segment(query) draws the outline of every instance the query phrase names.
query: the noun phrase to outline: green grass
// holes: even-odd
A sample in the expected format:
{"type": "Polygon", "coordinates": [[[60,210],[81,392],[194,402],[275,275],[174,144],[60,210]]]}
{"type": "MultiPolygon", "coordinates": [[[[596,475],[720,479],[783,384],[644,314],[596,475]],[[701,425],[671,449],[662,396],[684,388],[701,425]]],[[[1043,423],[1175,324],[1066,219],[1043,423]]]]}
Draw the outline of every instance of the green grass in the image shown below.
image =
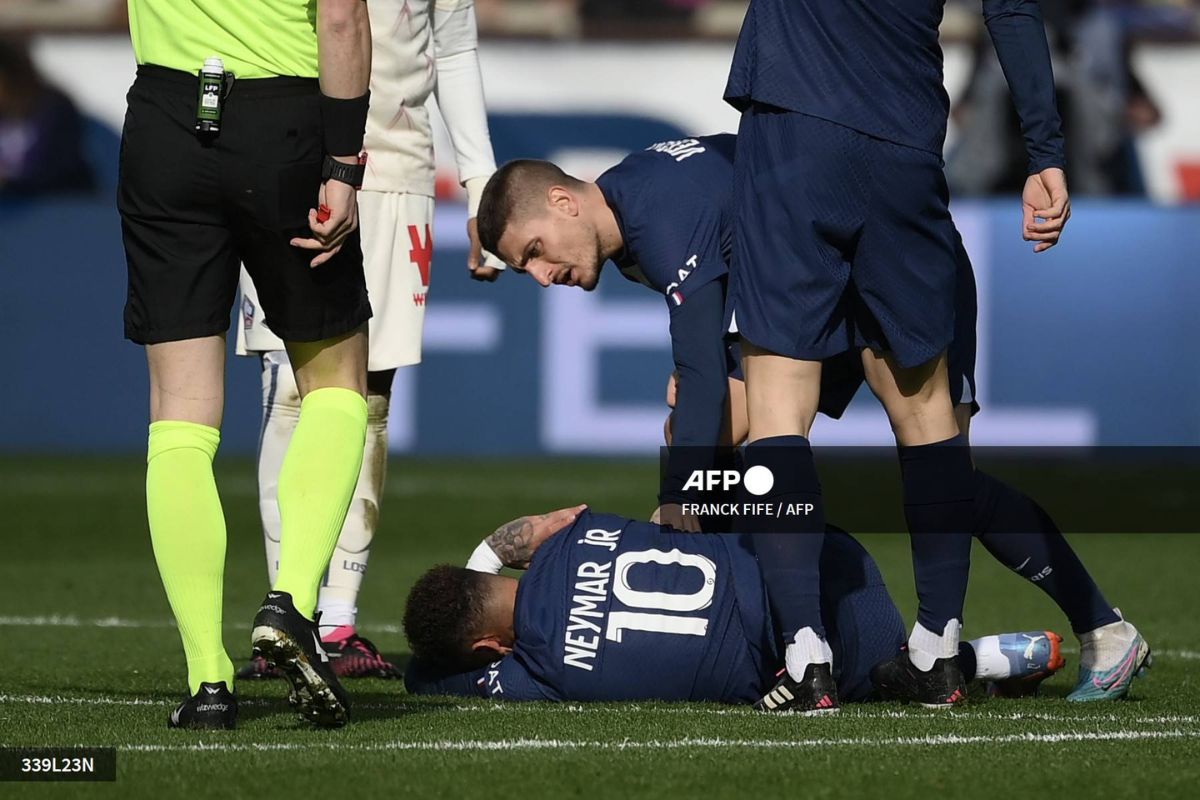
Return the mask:
{"type": "MultiPolygon", "coordinates": [[[[287,709],[282,684],[243,683],[241,727],[227,735],[166,730],[165,717],[185,688],[182,652],[152,559],[144,515],[142,465],[136,460],[14,458],[0,459],[4,554],[0,561],[0,744],[118,746],[118,783],[68,787],[1,785],[3,797],[76,793],[126,797],[304,796],[314,791],[374,795],[560,797],[691,796],[926,797],[930,792],[1078,796],[1193,796],[1200,777],[1200,536],[1107,534],[1073,539],[1106,592],[1146,634],[1156,651],[1156,667],[1127,702],[1079,707],[1065,703],[1075,664],[1047,683],[1042,699],[1010,701],[974,699],[964,711],[937,714],[889,704],[845,708],[840,716],[815,720],[759,716],[740,708],[685,704],[496,706],[490,702],[407,697],[399,684],[381,681],[354,682],[355,723],[339,732],[308,731],[287,709]]],[[[435,462],[392,460],[384,516],[360,605],[362,631],[399,659],[406,649],[398,628],[405,592],[419,573],[436,561],[462,562],[484,533],[516,516],[585,501],[597,509],[645,517],[651,509],[656,466],[643,462],[435,462]]],[[[226,643],[235,658],[248,651],[248,625],[266,584],[251,463],[222,460],[217,466],[229,524],[225,618],[226,643]]],[[[1051,627],[1071,638],[1061,615],[1040,592],[1009,574],[976,548],[966,634],[1051,627]]],[[[915,605],[906,536],[864,536],[908,619],[915,605]]]]}

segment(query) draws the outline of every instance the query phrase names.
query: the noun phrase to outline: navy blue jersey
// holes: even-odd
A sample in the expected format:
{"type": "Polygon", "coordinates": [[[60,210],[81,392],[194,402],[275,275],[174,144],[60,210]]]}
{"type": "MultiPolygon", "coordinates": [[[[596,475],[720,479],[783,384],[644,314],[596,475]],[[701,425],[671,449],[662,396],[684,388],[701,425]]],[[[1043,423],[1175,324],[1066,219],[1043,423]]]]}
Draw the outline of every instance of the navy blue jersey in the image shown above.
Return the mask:
{"type": "Polygon", "coordinates": [[[673,358],[679,383],[673,427],[673,441],[659,495],[660,503],[685,501],[684,482],[694,470],[712,468],[727,394],[724,346],[726,283],[732,248],[735,135],[725,134],[658,143],[631,155],[596,180],[620,227],[624,248],[616,262],[623,275],[664,295],[669,308],[673,358]]]}
{"type": "Polygon", "coordinates": [[[512,653],[480,672],[423,686],[409,678],[409,691],[474,694],[495,699],[606,701],[646,699],[751,702],[757,699],[778,658],[763,582],[755,559],[739,537],[677,533],[653,524],[587,510],[569,528],[553,536],[539,548],[517,591],[514,627],[516,642],[512,653]]]}
{"type": "Polygon", "coordinates": [[[625,251],[615,260],[624,277],[644,284],[665,296],[672,311],[680,306],[703,285],[726,275],[731,252],[735,134],[720,134],[659,143],[631,154],[596,180],[620,227],[625,251]]]}
{"type": "Polygon", "coordinates": [[[482,695],[512,699],[628,700],[647,699],[746,702],[757,700],[774,651],[764,586],[754,557],[744,548],[738,558],[730,550],[743,547],[738,537],[696,535],[664,531],[660,526],[587,511],[568,529],[541,546],[518,590],[515,617],[515,652],[488,668],[479,687],[482,695]]]}
{"type": "MultiPolygon", "coordinates": [[[[512,653],[481,671],[450,676],[430,674],[416,661],[406,671],[406,685],[412,693],[475,695],[494,699],[563,701],[684,700],[747,703],[757,700],[772,682],[783,653],[772,618],[761,572],[746,536],[678,533],[654,524],[586,511],[568,528],[541,545],[517,590],[514,625],[516,640],[512,653]]],[[[835,656],[835,675],[843,699],[862,699],[870,692],[869,671],[874,664],[896,655],[904,641],[904,626],[874,562],[862,547],[844,531],[830,530],[821,555],[822,614],[835,656]]]]}
{"type": "MultiPolygon", "coordinates": [[[[755,102],[822,118],[885,140],[941,155],[950,103],[943,85],[943,57],[937,37],[945,0],[752,0],[740,33],[724,98],[742,111],[755,102]]],[[[1037,0],[982,0],[985,21],[1006,75],[1025,134],[1031,172],[1065,164],[1047,41],[1037,0]]]]}

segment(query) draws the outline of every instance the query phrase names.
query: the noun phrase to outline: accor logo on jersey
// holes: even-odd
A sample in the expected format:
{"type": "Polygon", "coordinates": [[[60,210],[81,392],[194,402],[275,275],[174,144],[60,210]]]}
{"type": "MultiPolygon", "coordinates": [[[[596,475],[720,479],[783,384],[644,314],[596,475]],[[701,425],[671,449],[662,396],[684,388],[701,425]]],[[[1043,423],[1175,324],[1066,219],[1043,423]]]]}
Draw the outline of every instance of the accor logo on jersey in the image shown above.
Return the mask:
{"type": "Polygon", "coordinates": [[[423,291],[413,293],[413,302],[415,306],[424,306],[430,282],[430,275],[432,259],[432,237],[431,226],[427,224],[424,228],[424,238],[416,225],[407,226],[411,248],[409,254],[411,263],[416,266],[420,275],[423,291]]]}

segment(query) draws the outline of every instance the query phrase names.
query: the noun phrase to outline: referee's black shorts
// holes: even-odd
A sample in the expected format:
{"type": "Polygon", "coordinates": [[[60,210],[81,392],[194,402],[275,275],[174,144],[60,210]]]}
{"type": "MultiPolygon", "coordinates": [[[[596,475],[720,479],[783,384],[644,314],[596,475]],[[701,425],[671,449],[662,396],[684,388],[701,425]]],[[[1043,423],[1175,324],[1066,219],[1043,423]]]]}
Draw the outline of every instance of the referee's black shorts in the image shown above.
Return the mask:
{"type": "Polygon", "coordinates": [[[195,75],[155,66],[141,66],[130,92],[122,140],[118,202],[128,267],[128,294],[124,315],[126,337],[142,345],[215,335],[228,329],[239,276],[239,264],[243,262],[255,283],[268,327],[285,341],[310,342],[334,337],[354,330],[371,317],[358,232],[351,235],[336,256],[315,269],[308,266],[315,253],[288,244],[293,237],[310,237],[308,210],[317,206],[323,156],[318,82],[314,79],[278,78],[235,81],[225,101],[219,135],[203,140],[194,131],[199,84],[195,75]]]}

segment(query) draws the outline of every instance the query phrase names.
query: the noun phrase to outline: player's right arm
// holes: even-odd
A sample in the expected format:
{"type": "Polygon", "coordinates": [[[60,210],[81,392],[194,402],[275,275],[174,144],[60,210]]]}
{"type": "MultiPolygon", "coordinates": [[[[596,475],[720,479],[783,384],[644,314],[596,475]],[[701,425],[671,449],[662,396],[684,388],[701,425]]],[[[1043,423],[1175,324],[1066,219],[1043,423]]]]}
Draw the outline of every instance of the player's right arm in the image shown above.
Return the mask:
{"type": "Polygon", "coordinates": [[[531,515],[518,518],[502,525],[482,541],[474,552],[466,565],[468,569],[497,574],[503,566],[515,569],[527,569],[537,549],[554,534],[573,524],[580,514],[587,509],[586,503],[538,515],[531,515]]]}
{"type": "Polygon", "coordinates": [[[1070,214],[1070,205],[1064,170],[1065,160],[1061,122],[1058,114],[1053,73],[1045,29],[1037,0],[982,0],[985,22],[1006,78],[1020,119],[1029,158],[1029,176],[1022,196],[1023,216],[1022,234],[1026,240],[1036,242],[1034,252],[1043,252],[1057,243],[1070,214]]]}
{"type": "MultiPolygon", "coordinates": [[[[318,0],[316,12],[322,123],[325,153],[344,164],[357,164],[365,133],[372,51],[370,24],[365,0],[318,0]]],[[[292,246],[319,252],[310,263],[313,268],[319,266],[339,251],[344,241],[358,226],[356,186],[332,179],[322,182],[316,206],[328,210],[328,216],[319,216],[317,208],[309,209],[309,222],[313,237],[291,239],[292,246]]]]}

